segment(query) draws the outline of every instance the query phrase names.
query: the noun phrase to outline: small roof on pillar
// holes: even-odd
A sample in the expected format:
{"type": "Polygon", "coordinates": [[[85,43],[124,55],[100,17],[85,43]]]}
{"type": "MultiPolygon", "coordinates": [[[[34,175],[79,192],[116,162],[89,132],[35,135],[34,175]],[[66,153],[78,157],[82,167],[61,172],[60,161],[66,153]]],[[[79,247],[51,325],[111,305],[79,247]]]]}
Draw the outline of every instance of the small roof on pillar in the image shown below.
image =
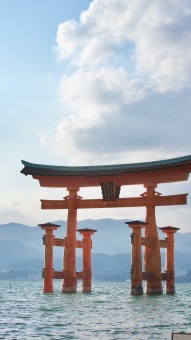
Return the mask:
{"type": "Polygon", "coordinates": [[[54,223],[48,222],[47,223],[39,224],[38,225],[38,226],[43,227],[53,227],[51,226],[56,227],[62,227],[59,225],[54,223]]]}
{"type": "Polygon", "coordinates": [[[140,220],[133,220],[131,221],[125,222],[125,224],[132,225],[148,225],[148,223],[140,220]]]}
{"type": "Polygon", "coordinates": [[[85,232],[97,232],[97,230],[89,228],[84,228],[80,229],[77,229],[77,231],[82,233],[85,232]]]}
{"type": "Polygon", "coordinates": [[[136,184],[155,183],[163,183],[183,181],[188,179],[189,174],[191,171],[191,155],[187,156],[159,161],[137,163],[89,166],[65,166],[47,165],[31,163],[21,160],[24,167],[21,171],[22,174],[28,175],[32,175],[34,179],[38,179],[41,186],[48,187],[56,187],[81,186],[87,187],[100,185],[100,183],[115,183],[115,186],[136,184]]]}
{"type": "Polygon", "coordinates": [[[164,230],[175,231],[180,230],[180,228],[169,226],[165,226],[167,227],[160,227],[159,229],[163,231],[163,230],[166,231],[164,230]]]}

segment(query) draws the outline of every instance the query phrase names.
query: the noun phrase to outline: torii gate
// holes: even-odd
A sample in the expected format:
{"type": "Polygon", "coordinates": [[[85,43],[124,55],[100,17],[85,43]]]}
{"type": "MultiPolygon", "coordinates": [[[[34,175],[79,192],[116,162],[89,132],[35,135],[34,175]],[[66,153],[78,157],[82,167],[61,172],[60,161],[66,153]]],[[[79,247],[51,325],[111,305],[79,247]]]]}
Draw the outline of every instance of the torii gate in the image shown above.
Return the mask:
{"type": "Polygon", "coordinates": [[[156,223],[155,210],[155,206],[179,205],[187,203],[187,194],[163,196],[155,190],[158,184],[185,181],[187,180],[191,171],[191,155],[177,158],[159,161],[117,165],[93,166],[72,167],[34,164],[22,160],[24,167],[21,172],[26,175],[32,175],[33,179],[38,179],[41,187],[67,188],[69,194],[62,200],[41,200],[41,209],[68,209],[66,238],[67,246],[63,243],[64,249],[63,264],[64,274],[59,278],[63,277],[62,292],[76,292],[77,283],[77,279],[81,277],[76,274],[76,249],[79,241],[76,240],[77,212],[78,209],[99,208],[134,207],[146,207],[146,221],[145,236],[141,240],[141,244],[145,246],[144,257],[144,268],[143,279],[147,280],[146,289],[146,294],[162,294],[162,288],[161,280],[162,280],[161,268],[160,247],[168,247],[167,243],[159,240],[156,223]],[[143,184],[146,191],[138,197],[124,198],[120,198],[120,190],[122,185],[139,185],[143,184]],[[101,187],[102,195],[102,199],[84,199],[78,195],[79,191],[81,187],[97,187],[101,187]]]}

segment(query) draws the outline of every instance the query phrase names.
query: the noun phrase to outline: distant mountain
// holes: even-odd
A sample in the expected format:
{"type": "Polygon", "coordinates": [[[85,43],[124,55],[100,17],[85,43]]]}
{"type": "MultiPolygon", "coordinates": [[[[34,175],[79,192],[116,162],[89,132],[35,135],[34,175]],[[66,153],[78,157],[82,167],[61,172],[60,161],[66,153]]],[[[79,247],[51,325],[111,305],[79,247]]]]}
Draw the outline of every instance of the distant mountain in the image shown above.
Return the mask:
{"type": "MultiPolygon", "coordinates": [[[[130,244],[130,235],[131,231],[129,227],[123,223],[128,220],[124,220],[102,219],[96,220],[86,219],[88,220],[79,221],[78,224],[77,229],[86,228],[92,228],[97,230],[97,231],[92,238],[93,242],[93,251],[98,253],[113,254],[120,252],[130,252],[131,247],[130,244]]],[[[37,249],[42,250],[42,238],[44,231],[38,226],[34,227],[30,227],[25,225],[14,223],[10,223],[8,224],[0,225],[0,241],[6,239],[10,240],[14,240],[22,242],[31,247],[35,247],[37,249]]],[[[63,238],[66,233],[66,221],[56,221],[54,222],[62,226],[55,231],[55,237],[63,238]]],[[[60,257],[60,250],[56,247],[54,252],[56,258],[60,257]]],[[[80,241],[81,235],[77,232],[77,237],[80,241]]]]}
{"type": "Polygon", "coordinates": [[[175,234],[175,249],[176,251],[184,254],[191,255],[191,232],[189,233],[185,233],[177,232],[179,233],[175,234]]]}
{"type": "MultiPolygon", "coordinates": [[[[110,271],[111,270],[125,270],[129,271],[131,264],[131,253],[119,253],[114,255],[110,255],[98,253],[92,253],[92,267],[94,271],[106,270],[110,271]]],[[[6,261],[4,267],[1,266],[1,269],[32,270],[41,270],[43,267],[43,261],[44,263],[43,257],[39,258],[25,259],[20,260],[21,256],[14,257],[10,258],[10,261],[6,261]]],[[[175,270],[191,270],[191,256],[175,252],[175,270]]],[[[53,265],[55,270],[62,270],[62,258],[54,259],[54,263],[53,265]]],[[[76,256],[76,267],[79,272],[82,268],[82,260],[81,256],[76,256]]],[[[162,267],[165,268],[165,256],[164,251],[161,256],[162,262],[162,267]]]]}
{"type": "MultiPolygon", "coordinates": [[[[127,257],[131,252],[131,244],[130,239],[131,229],[125,224],[126,220],[100,219],[98,220],[89,219],[78,222],[78,229],[83,228],[92,228],[98,231],[92,236],[93,244],[92,252],[94,255],[92,259],[94,270],[101,269],[103,267],[108,269],[115,268],[115,264],[116,262],[116,268],[123,269],[127,266],[128,261],[130,261],[127,257]],[[120,259],[119,263],[117,260],[118,256],[120,259]],[[119,255],[124,253],[124,257],[119,255]],[[99,256],[101,259],[99,262],[99,256]]],[[[42,268],[44,248],[42,244],[42,237],[44,233],[39,226],[33,227],[15,223],[10,223],[8,224],[0,225],[0,270],[11,268],[24,269],[31,269],[42,268]]],[[[191,269],[191,253],[190,249],[191,239],[191,233],[184,234],[179,232],[175,236],[175,264],[177,269],[191,269]]],[[[54,247],[54,256],[55,266],[61,267],[61,259],[63,255],[63,247],[54,247]]],[[[62,226],[54,233],[56,237],[65,237],[66,221],[56,221],[54,222],[62,226]]],[[[77,249],[77,255],[81,256],[81,249],[77,249]]],[[[163,239],[165,235],[160,233],[160,238],[163,239]]],[[[77,234],[77,238],[81,240],[81,235],[77,234]]],[[[162,258],[164,259],[164,250],[162,250],[162,258]]],[[[164,266],[164,260],[163,261],[163,268],[164,266]]]]}
{"type": "MultiPolygon", "coordinates": [[[[93,278],[98,280],[107,281],[124,281],[130,278],[131,254],[125,253],[121,253],[113,255],[109,255],[96,253],[92,253],[92,266],[93,278]]],[[[29,280],[38,279],[42,279],[42,275],[41,273],[43,266],[43,259],[33,259],[13,263],[6,268],[2,271],[0,271],[0,279],[9,279],[9,269],[12,268],[12,275],[14,279],[20,280],[24,279],[29,280]]],[[[188,279],[184,278],[184,282],[191,282],[191,256],[175,253],[175,263],[176,271],[186,272],[182,274],[185,276],[188,270],[189,275],[188,279]]],[[[62,270],[62,259],[54,259],[54,270],[62,270]]],[[[82,271],[82,260],[81,256],[77,256],[76,267],[77,271],[82,271]]],[[[180,272],[176,279],[178,283],[180,281],[179,276],[180,272]]],[[[162,256],[164,263],[164,252],[162,256]]]]}
{"type": "Polygon", "coordinates": [[[43,249],[39,249],[34,247],[29,246],[21,241],[5,239],[6,240],[0,240],[0,269],[10,268],[10,266],[15,266],[13,265],[24,260],[27,261],[31,260],[35,258],[43,258],[43,249]]]}

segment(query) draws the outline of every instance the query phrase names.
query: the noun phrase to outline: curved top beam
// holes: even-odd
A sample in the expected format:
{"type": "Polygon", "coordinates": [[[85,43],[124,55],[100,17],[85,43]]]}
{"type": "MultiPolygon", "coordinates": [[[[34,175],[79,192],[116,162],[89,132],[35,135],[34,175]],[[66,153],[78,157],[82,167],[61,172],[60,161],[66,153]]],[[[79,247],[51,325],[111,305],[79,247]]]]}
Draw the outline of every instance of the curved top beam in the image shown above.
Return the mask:
{"type": "Polygon", "coordinates": [[[109,175],[143,171],[161,169],[175,167],[187,164],[191,165],[191,155],[187,156],[164,160],[148,162],[136,163],[123,164],[111,165],[87,166],[61,166],[49,165],[30,163],[26,161],[22,160],[21,161],[24,167],[20,172],[26,175],[35,175],[68,176],[66,175],[73,176],[81,176],[109,175]]]}
{"type": "Polygon", "coordinates": [[[191,155],[187,156],[164,160],[148,162],[111,165],[87,166],[61,166],[37,164],[27,162],[22,160],[24,167],[20,172],[26,175],[32,175],[34,179],[39,179],[41,186],[54,187],[64,186],[65,187],[72,185],[87,186],[95,186],[100,185],[101,182],[107,183],[108,182],[112,182],[118,185],[154,183],[163,183],[187,180],[190,172],[191,172],[191,155]]]}

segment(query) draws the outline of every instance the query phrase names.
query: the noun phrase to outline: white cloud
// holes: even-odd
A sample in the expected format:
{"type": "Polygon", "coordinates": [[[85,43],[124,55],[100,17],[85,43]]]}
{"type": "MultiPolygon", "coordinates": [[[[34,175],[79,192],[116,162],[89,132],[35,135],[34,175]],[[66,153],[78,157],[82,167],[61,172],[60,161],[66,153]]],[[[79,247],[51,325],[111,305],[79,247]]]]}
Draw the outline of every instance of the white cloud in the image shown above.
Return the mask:
{"type": "Polygon", "coordinates": [[[136,158],[141,160],[156,159],[165,154],[165,159],[170,155],[176,156],[187,152],[190,141],[188,128],[190,120],[189,110],[190,106],[191,50],[190,40],[191,36],[191,3],[187,0],[162,0],[158,1],[132,0],[93,0],[86,11],[82,12],[79,21],[70,20],[60,24],[58,28],[55,48],[60,60],[64,60],[66,67],[60,83],[60,97],[64,104],[65,112],[61,121],[57,123],[56,129],[42,134],[42,140],[44,145],[48,144],[56,154],[62,157],[67,155],[70,162],[79,163],[120,161],[128,157],[130,162],[136,158]]]}
{"type": "Polygon", "coordinates": [[[187,1],[173,1],[169,0],[165,1],[146,2],[143,0],[130,1],[122,0],[118,1],[114,0],[98,0],[92,2],[88,10],[83,12],[79,22],[69,21],[64,23],[59,26],[57,34],[57,50],[60,58],[69,59],[76,65],[93,67],[106,63],[115,64],[122,57],[127,60],[133,60],[137,75],[143,74],[148,79],[152,79],[158,90],[163,91],[180,89],[190,85],[191,63],[191,48],[190,44],[191,32],[191,4],[187,1]]]}
{"type": "MultiPolygon", "coordinates": [[[[69,76],[63,76],[60,87],[61,97],[64,102],[72,113],[75,117],[77,119],[76,126],[82,129],[87,129],[99,124],[104,119],[105,115],[109,115],[119,111],[124,106],[140,100],[144,97],[147,91],[143,81],[136,79],[129,79],[127,74],[123,67],[117,68],[100,68],[97,72],[91,71],[78,70],[69,76]]],[[[73,120],[73,124],[75,124],[75,120],[73,120]]]]}

